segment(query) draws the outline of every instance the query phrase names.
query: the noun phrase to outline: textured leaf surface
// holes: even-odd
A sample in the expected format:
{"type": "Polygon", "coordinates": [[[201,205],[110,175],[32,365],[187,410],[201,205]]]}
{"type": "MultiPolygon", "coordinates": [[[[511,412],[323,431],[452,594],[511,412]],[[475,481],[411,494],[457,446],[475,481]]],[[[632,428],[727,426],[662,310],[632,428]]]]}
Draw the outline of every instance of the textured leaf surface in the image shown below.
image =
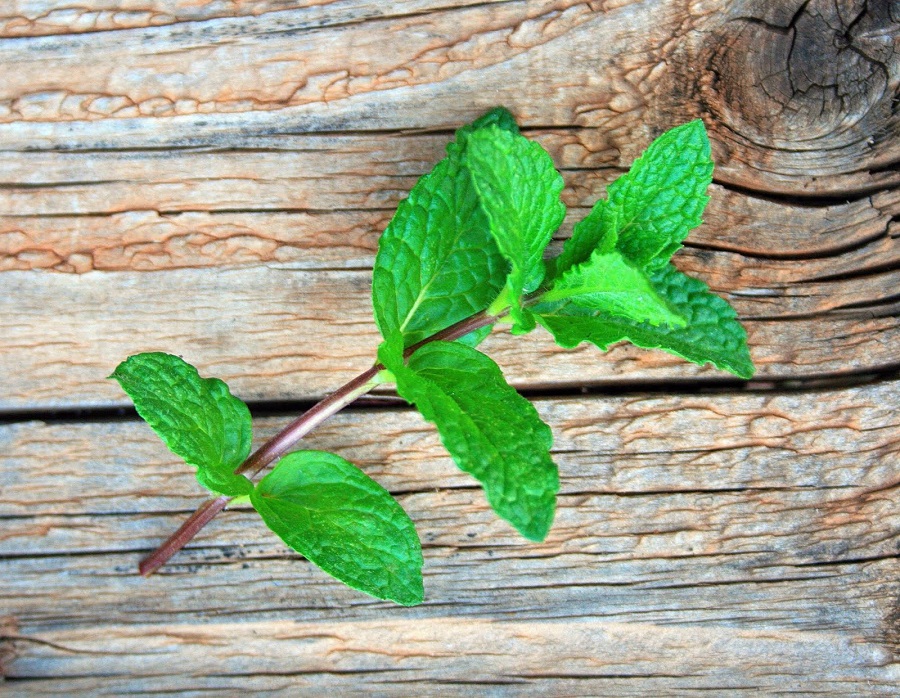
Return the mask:
{"type": "Polygon", "coordinates": [[[456,341],[471,347],[476,347],[489,336],[493,328],[489,325],[473,331],[457,340],[456,341]]]}
{"type": "Polygon", "coordinates": [[[754,369],[746,343],[746,332],[736,318],[736,313],[727,302],[709,291],[707,285],[680,272],[671,265],[666,265],[650,274],[650,281],[657,292],[678,313],[687,320],[686,326],[678,328],[663,325],[655,327],[648,323],[607,316],[602,312],[581,308],[571,303],[563,303],[553,309],[542,311],[537,320],[551,332],[562,347],[571,348],[584,341],[592,342],[604,351],[615,342],[627,340],[638,346],[646,348],[659,348],[698,364],[709,362],[744,379],[752,377],[754,369]]]}
{"type": "Polygon", "coordinates": [[[712,179],[713,164],[710,158],[710,146],[702,121],[696,120],[667,131],[652,143],[626,174],[609,184],[607,199],[598,201],[588,216],[576,225],[560,256],[550,263],[551,275],[558,276],[574,265],[585,262],[597,248],[607,252],[614,247],[638,267],[657,267],[663,265],[678,250],[690,231],[702,222],[701,216],[709,197],[705,193],[712,179]]]}
{"type": "Polygon", "coordinates": [[[421,547],[412,520],[386,490],[348,461],[334,454],[321,451],[299,451],[284,457],[271,472],[260,481],[250,494],[251,502],[268,526],[289,546],[326,572],[351,587],[376,597],[409,606],[423,601],[422,558],[421,547]]]}
{"type": "Polygon", "coordinates": [[[538,312],[547,305],[562,301],[573,304],[585,309],[597,311],[639,322],[647,322],[652,325],[667,324],[674,326],[684,326],[686,320],[671,309],[668,304],[656,291],[644,272],[629,264],[621,254],[615,251],[604,253],[598,250],[585,262],[571,268],[555,281],[549,291],[542,296],[543,303],[533,309],[538,312]]]}
{"type": "Polygon", "coordinates": [[[464,146],[468,136],[477,130],[491,126],[495,126],[516,135],[520,133],[519,127],[511,113],[503,107],[495,107],[471,123],[457,130],[454,141],[447,146],[448,153],[455,154],[464,146]]]}
{"type": "Polygon", "coordinates": [[[510,263],[510,272],[506,282],[505,299],[510,305],[515,331],[526,331],[534,326],[521,307],[521,295],[538,288],[544,276],[543,251],[565,216],[565,208],[559,198],[564,184],[550,157],[539,144],[497,126],[488,126],[472,133],[467,140],[465,156],[471,170],[473,180],[490,223],[490,229],[501,252],[510,263]]]}
{"type": "Polygon", "coordinates": [[[559,486],[557,469],[549,454],[553,439],[549,427],[541,421],[533,405],[507,384],[499,368],[490,358],[471,348],[457,343],[435,342],[418,349],[410,358],[408,364],[391,367],[397,379],[398,392],[417,407],[424,417],[436,425],[445,446],[459,467],[472,475],[482,483],[488,501],[495,511],[529,539],[543,540],[551,525],[555,508],[555,495],[559,486]]]}
{"type": "Polygon", "coordinates": [[[565,241],[562,252],[556,257],[546,261],[547,275],[550,279],[557,279],[568,270],[589,260],[594,253],[604,254],[615,251],[618,237],[615,227],[615,215],[611,213],[606,199],[599,199],[585,218],[575,224],[571,237],[565,241]]]}
{"type": "MultiPolygon", "coordinates": [[[[407,347],[487,307],[502,289],[508,265],[495,243],[470,176],[463,163],[462,143],[473,131],[474,123],[448,149],[449,154],[413,187],[408,198],[401,202],[394,217],[380,238],[373,274],[373,303],[376,321],[383,336],[401,335],[407,347]]],[[[506,124],[512,117],[504,110],[496,110],[481,118],[495,129],[497,121],[506,124]]]]}
{"type": "Polygon", "coordinates": [[[251,416],[246,404],[232,395],[224,382],[216,378],[202,379],[194,367],[176,356],[155,352],[132,356],[118,366],[112,375],[134,402],[137,412],[161,438],[170,450],[198,469],[197,477],[200,484],[217,493],[228,495],[246,494],[253,488],[248,478],[233,472],[246,458],[251,448],[251,416]]]}

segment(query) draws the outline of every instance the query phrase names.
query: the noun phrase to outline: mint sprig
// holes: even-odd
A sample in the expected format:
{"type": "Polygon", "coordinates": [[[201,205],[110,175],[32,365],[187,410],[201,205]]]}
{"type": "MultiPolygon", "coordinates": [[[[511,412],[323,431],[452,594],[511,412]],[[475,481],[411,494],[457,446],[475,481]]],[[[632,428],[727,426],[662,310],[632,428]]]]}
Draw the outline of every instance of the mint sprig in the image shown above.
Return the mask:
{"type": "Polygon", "coordinates": [[[699,364],[708,363],[746,379],[754,374],[744,331],[730,305],[700,281],[678,271],[669,260],[693,227],[699,226],[712,171],[708,138],[700,120],[673,129],[659,137],[577,225],[557,258],[544,260],[545,249],[566,213],[559,196],[564,185],[547,152],[521,134],[510,112],[498,107],[458,131],[443,160],[417,182],[382,235],[374,267],[372,296],[375,320],[384,338],[376,364],[296,419],[250,457],[250,413],[219,379],[203,379],[192,366],[169,354],[151,353],[130,357],[112,374],[134,401],[138,412],[173,451],[196,468],[199,483],[221,496],[204,504],[164,545],[140,565],[142,573],[151,574],[225,506],[230,496],[247,496],[266,524],[289,546],[345,584],[376,597],[411,606],[423,600],[421,548],[411,520],[385,489],[339,455],[316,451],[287,452],[312,428],[378,384],[389,382],[434,425],[454,462],[481,484],[490,507],[529,540],[543,541],[552,525],[560,477],[551,458],[552,434],[533,406],[507,383],[500,368],[476,347],[497,321],[508,321],[514,334],[525,334],[540,324],[566,349],[588,341],[603,350],[620,341],[663,350],[699,364]],[[278,460],[277,466],[254,487],[249,478],[278,460]]]}

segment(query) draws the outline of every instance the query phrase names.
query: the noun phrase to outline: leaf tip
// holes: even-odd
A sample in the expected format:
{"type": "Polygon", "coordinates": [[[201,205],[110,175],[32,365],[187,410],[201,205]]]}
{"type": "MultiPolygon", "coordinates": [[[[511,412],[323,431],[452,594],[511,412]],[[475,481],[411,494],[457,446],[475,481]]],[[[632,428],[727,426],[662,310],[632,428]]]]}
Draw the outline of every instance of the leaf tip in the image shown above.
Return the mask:
{"type": "Polygon", "coordinates": [[[553,511],[551,511],[550,516],[542,519],[537,519],[515,526],[519,533],[524,537],[530,541],[538,543],[544,542],[551,528],[553,519],[553,511]]]}
{"type": "Polygon", "coordinates": [[[477,129],[492,125],[513,133],[519,133],[519,127],[513,114],[506,108],[502,106],[496,106],[488,111],[472,123],[472,128],[477,129]]]}
{"type": "Polygon", "coordinates": [[[538,543],[544,542],[550,531],[555,517],[556,507],[556,494],[559,488],[558,475],[551,489],[552,494],[543,498],[542,505],[532,511],[532,515],[525,519],[516,517],[507,519],[523,537],[530,541],[538,543]]]}
{"type": "Polygon", "coordinates": [[[747,351],[746,356],[741,357],[737,364],[732,368],[732,373],[743,380],[750,380],[755,376],[756,368],[749,355],[749,351],[747,351]]]}
{"type": "Polygon", "coordinates": [[[417,589],[408,590],[408,593],[398,594],[393,597],[387,597],[386,599],[405,607],[411,607],[419,605],[424,602],[424,588],[421,584],[421,577],[419,578],[420,584],[417,589]]]}

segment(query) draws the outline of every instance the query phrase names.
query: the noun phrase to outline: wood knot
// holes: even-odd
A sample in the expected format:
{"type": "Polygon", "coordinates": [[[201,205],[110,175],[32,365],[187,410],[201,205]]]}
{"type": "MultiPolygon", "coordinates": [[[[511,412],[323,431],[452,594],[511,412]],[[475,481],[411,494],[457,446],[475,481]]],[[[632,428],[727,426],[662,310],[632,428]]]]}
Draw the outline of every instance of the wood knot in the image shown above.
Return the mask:
{"type": "Polygon", "coordinates": [[[898,103],[896,92],[900,75],[900,55],[895,44],[900,32],[900,8],[888,2],[808,0],[782,3],[743,3],[741,15],[730,17],[709,33],[702,55],[711,77],[702,93],[708,109],[735,134],[762,147],[793,151],[846,147],[852,143],[869,142],[880,135],[886,139],[898,103]]]}

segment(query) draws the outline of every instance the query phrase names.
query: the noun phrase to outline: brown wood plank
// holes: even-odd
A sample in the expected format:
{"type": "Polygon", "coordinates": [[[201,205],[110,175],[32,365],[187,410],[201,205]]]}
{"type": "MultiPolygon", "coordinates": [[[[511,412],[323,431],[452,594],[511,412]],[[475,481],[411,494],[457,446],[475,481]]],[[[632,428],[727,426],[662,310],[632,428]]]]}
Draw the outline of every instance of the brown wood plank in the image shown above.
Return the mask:
{"type": "Polygon", "coordinates": [[[136,555],[116,553],[19,559],[4,564],[5,574],[16,575],[16,587],[4,591],[4,601],[21,629],[39,638],[56,630],[89,629],[99,625],[188,624],[200,626],[226,615],[243,621],[299,619],[327,626],[345,620],[414,619],[480,616],[501,619],[543,621],[579,617],[597,622],[649,623],[797,633],[827,631],[865,639],[892,652],[896,650],[896,591],[891,583],[899,570],[895,554],[857,561],[813,562],[809,565],[774,561],[760,554],[706,555],[679,551],[614,556],[586,543],[585,551],[540,555],[517,546],[427,546],[425,570],[426,603],[413,609],[402,609],[361,595],[324,576],[322,572],[277,550],[257,550],[254,545],[226,546],[206,540],[206,547],[193,549],[148,581],[136,575],[136,555]]]}
{"type": "MultiPolygon", "coordinates": [[[[378,236],[392,213],[389,209],[361,209],[361,199],[344,200],[323,171],[312,171],[309,181],[325,209],[311,212],[225,211],[162,213],[150,210],[108,215],[117,204],[95,216],[71,215],[85,206],[80,197],[48,209],[30,198],[50,190],[63,203],[68,185],[23,186],[20,215],[0,218],[0,266],[15,273],[0,274],[0,336],[11,359],[0,370],[6,390],[0,405],[17,409],[84,404],[126,404],[119,390],[101,380],[125,355],[152,348],[184,353],[207,370],[233,381],[246,399],[309,399],[333,389],[372,359],[376,338],[366,286],[378,236]],[[328,213],[328,205],[352,207],[328,213]]],[[[677,263],[727,297],[750,322],[751,344],[762,377],[787,377],[882,369],[898,363],[892,309],[899,246],[893,219],[900,208],[895,190],[845,204],[809,207],[754,198],[715,186],[707,224],[695,231],[677,263]]],[[[491,343],[519,386],[646,380],[711,375],[670,357],[623,347],[604,358],[588,346],[574,353],[557,350],[546,338],[525,342],[499,337],[491,343]]],[[[378,164],[391,139],[351,139],[339,149],[347,158],[326,158],[336,172],[347,173],[356,166],[413,182],[396,163],[378,164]]],[[[597,174],[569,172],[571,215],[563,237],[616,172],[605,169],[597,174]]],[[[213,164],[205,155],[187,166],[194,174],[213,164]]],[[[148,182],[127,183],[135,198],[148,182]]],[[[394,206],[401,193],[391,189],[385,205],[394,206]]],[[[60,168],[61,184],[74,174],[74,169],[60,168]]],[[[264,205],[285,207],[286,201],[275,196],[264,205]]],[[[126,183],[138,170],[118,173],[126,183]]],[[[189,174],[181,191],[195,189],[189,174]]],[[[215,207],[246,205],[250,201],[233,201],[215,207]]],[[[253,171],[250,179],[267,178],[266,172],[253,171]]],[[[207,191],[200,200],[216,199],[207,191]]],[[[415,175],[428,166],[419,162],[415,175]]],[[[234,153],[224,162],[234,166],[234,153]]]]}
{"type": "MultiPolygon", "coordinates": [[[[451,134],[437,136],[307,137],[281,151],[174,152],[94,153],[0,153],[0,207],[5,255],[13,256],[32,238],[38,238],[59,257],[60,229],[74,229],[79,244],[87,250],[117,236],[154,241],[164,237],[146,223],[152,215],[175,226],[180,219],[203,221],[202,212],[227,225],[232,217],[246,216],[247,235],[264,238],[271,221],[280,229],[291,216],[352,215],[364,219],[380,213],[386,220],[416,181],[440,159],[451,134]],[[22,234],[18,242],[4,237],[17,230],[22,234]]],[[[822,256],[852,249],[879,235],[900,209],[900,195],[895,188],[848,201],[809,205],[798,199],[771,200],[713,185],[705,225],[692,234],[690,241],[756,256],[822,256]]],[[[561,132],[536,131],[530,134],[548,150],[567,181],[563,200],[579,216],[605,193],[605,186],[632,163],[605,153],[585,161],[568,147],[561,132]]],[[[224,266],[245,261],[222,256],[215,261],[224,266]]],[[[373,225],[371,247],[384,224],[373,225]]],[[[180,265],[175,262],[154,264],[152,270],[180,265]]],[[[298,217],[297,226],[313,228],[298,217]]]]}
{"type": "MultiPolygon", "coordinates": [[[[264,0],[258,3],[181,0],[14,0],[0,7],[0,412],[0,575],[0,693],[16,695],[231,694],[338,695],[638,695],[755,694],[894,695],[900,676],[900,618],[896,463],[900,462],[898,282],[900,278],[900,59],[897,14],[886,2],[625,0],[528,2],[501,0],[264,0]],[[759,376],[748,386],[660,353],[619,346],[603,357],[590,346],[564,353],[545,339],[518,340],[497,332],[484,344],[518,387],[540,391],[536,406],[553,428],[562,484],[556,523],[544,544],[528,543],[490,512],[473,480],[454,468],[430,426],[387,395],[341,414],[307,441],[350,457],[395,494],[417,523],[425,554],[426,604],[408,610],[350,591],[286,549],[243,506],[224,513],[156,577],[135,576],[136,565],[203,497],[191,474],[137,421],[69,412],[43,423],[54,408],[113,407],[128,403],[106,376],[127,354],[156,348],[180,353],[251,401],[313,400],[369,366],[378,340],[367,296],[378,235],[411,184],[437,161],[454,129],[496,104],[508,106],[563,170],[570,214],[552,247],[656,134],[689,118],[704,118],[717,164],[711,207],[676,262],[732,302],[746,321],[759,376]]],[[[289,419],[255,419],[260,439],[289,419]]]]}
{"type": "MultiPolygon", "coordinates": [[[[347,590],[283,547],[245,509],[223,513],[168,569],[146,581],[134,574],[135,563],[198,499],[198,489],[143,425],[126,421],[72,424],[18,423],[0,428],[4,453],[0,548],[0,603],[6,611],[7,675],[14,689],[50,695],[61,687],[111,692],[159,687],[166,690],[247,687],[260,690],[332,686],[338,692],[357,690],[361,681],[384,679],[384,692],[433,691],[462,680],[470,690],[491,690],[498,675],[512,682],[495,690],[581,692],[754,688],[774,692],[787,681],[804,692],[883,691],[895,680],[897,535],[900,525],[893,502],[900,435],[896,381],[839,391],[734,395],[621,396],[537,401],[543,417],[553,425],[563,484],[557,520],[545,544],[527,543],[491,513],[468,477],[454,469],[431,429],[409,410],[367,409],[344,412],[310,438],[309,446],[341,451],[394,492],[417,523],[426,556],[426,605],[406,610],[347,590]],[[379,654],[366,650],[369,628],[379,628],[379,654]]],[[[269,417],[257,423],[263,436],[284,420],[269,417]]]]}
{"type": "MultiPolygon", "coordinates": [[[[628,395],[536,400],[537,407],[554,431],[556,452],[567,478],[569,492],[594,491],[611,494],[636,494],[666,491],[813,489],[877,488],[891,479],[893,458],[900,448],[900,422],[895,408],[899,389],[895,381],[879,385],[824,392],[691,395],[674,392],[671,396],[628,395]]],[[[0,426],[4,486],[0,517],[27,517],[33,513],[62,516],[178,512],[192,508],[202,492],[190,472],[141,421],[67,422],[56,424],[25,422],[0,426]]],[[[470,478],[452,467],[433,430],[410,408],[351,409],[336,415],[307,438],[309,447],[343,452],[393,492],[415,494],[429,489],[424,483],[440,482],[445,489],[471,486],[470,478]]],[[[256,419],[257,441],[273,433],[292,417],[256,419]]],[[[16,548],[48,544],[50,553],[63,551],[47,535],[16,548]]]]}
{"type": "MultiPolygon", "coordinates": [[[[0,37],[51,36],[163,26],[185,22],[195,22],[238,17],[252,17],[290,10],[304,19],[299,25],[308,29],[330,25],[352,23],[379,17],[422,13],[448,7],[459,7],[475,4],[475,0],[459,0],[440,2],[429,0],[395,0],[390,3],[380,3],[363,0],[260,0],[226,3],[211,1],[171,0],[93,0],[89,5],[81,2],[49,2],[45,0],[9,0],[0,8],[0,37]]],[[[477,0],[478,5],[505,0],[477,0]]]]}
{"type": "MultiPolygon", "coordinates": [[[[0,331],[7,360],[0,364],[1,406],[8,409],[86,405],[124,405],[128,402],[116,385],[104,379],[125,356],[142,351],[162,350],[181,355],[209,374],[227,380],[244,400],[313,398],[329,392],[372,364],[379,338],[371,316],[369,271],[307,271],[287,263],[217,270],[213,275],[202,269],[181,269],[152,274],[120,272],[82,274],[6,272],[0,279],[7,292],[0,297],[0,331]]],[[[793,378],[883,370],[898,365],[898,321],[890,306],[898,272],[876,268],[846,280],[799,283],[811,271],[804,262],[772,262],[768,268],[788,267],[796,275],[775,283],[761,271],[754,279],[747,265],[715,268],[722,257],[700,252],[682,256],[684,270],[709,278],[748,318],[749,341],[760,379],[793,378]],[[734,277],[748,275],[750,284],[734,277]]],[[[484,345],[519,387],[567,386],[713,376],[718,372],[694,366],[662,352],[650,352],[623,345],[603,356],[591,345],[565,352],[541,331],[524,340],[501,332],[484,345]]],[[[828,275],[829,264],[822,264],[818,273],[828,275]]]]}
{"type": "MultiPolygon", "coordinates": [[[[305,28],[303,10],[189,25],[18,40],[0,45],[0,63],[17,61],[0,92],[0,149],[144,147],[202,144],[231,147],[250,137],[293,132],[454,127],[499,102],[511,107],[526,125],[589,127],[595,139],[633,158],[653,133],[695,116],[705,116],[712,127],[721,179],[755,189],[813,195],[860,192],[897,184],[897,117],[890,109],[900,63],[890,41],[897,23],[884,4],[858,8],[854,22],[829,3],[786,3],[783,11],[740,0],[699,8],[679,0],[590,4],[558,0],[550,3],[514,2],[476,5],[312,30],[305,28]],[[130,46],[139,31],[143,49],[138,56],[130,46]],[[847,27],[844,43],[832,40],[847,27]]],[[[572,147],[592,149],[575,138],[572,147]]]]}
{"type": "Polygon", "coordinates": [[[886,651],[833,633],[810,633],[803,638],[787,633],[742,633],[731,630],[594,623],[575,620],[534,623],[471,619],[406,622],[399,621],[345,622],[327,631],[318,625],[286,621],[271,623],[217,623],[201,627],[168,626],[126,630],[102,627],[100,632],[60,632],[49,634],[51,644],[35,643],[32,660],[21,665],[51,680],[11,684],[27,693],[54,695],[83,686],[96,695],[124,692],[162,692],[240,689],[287,695],[321,695],[322,691],[344,695],[467,695],[488,690],[492,695],[547,695],[575,696],[610,692],[625,695],[713,690],[739,694],[780,691],[788,680],[792,688],[806,693],[892,695],[897,677],[886,651]],[[97,693],[97,683],[83,680],[85,672],[108,671],[104,693],[97,693]],[[731,657],[748,658],[744,671],[734,672],[731,657]],[[122,656],[134,657],[134,664],[123,665],[122,656]]]}

